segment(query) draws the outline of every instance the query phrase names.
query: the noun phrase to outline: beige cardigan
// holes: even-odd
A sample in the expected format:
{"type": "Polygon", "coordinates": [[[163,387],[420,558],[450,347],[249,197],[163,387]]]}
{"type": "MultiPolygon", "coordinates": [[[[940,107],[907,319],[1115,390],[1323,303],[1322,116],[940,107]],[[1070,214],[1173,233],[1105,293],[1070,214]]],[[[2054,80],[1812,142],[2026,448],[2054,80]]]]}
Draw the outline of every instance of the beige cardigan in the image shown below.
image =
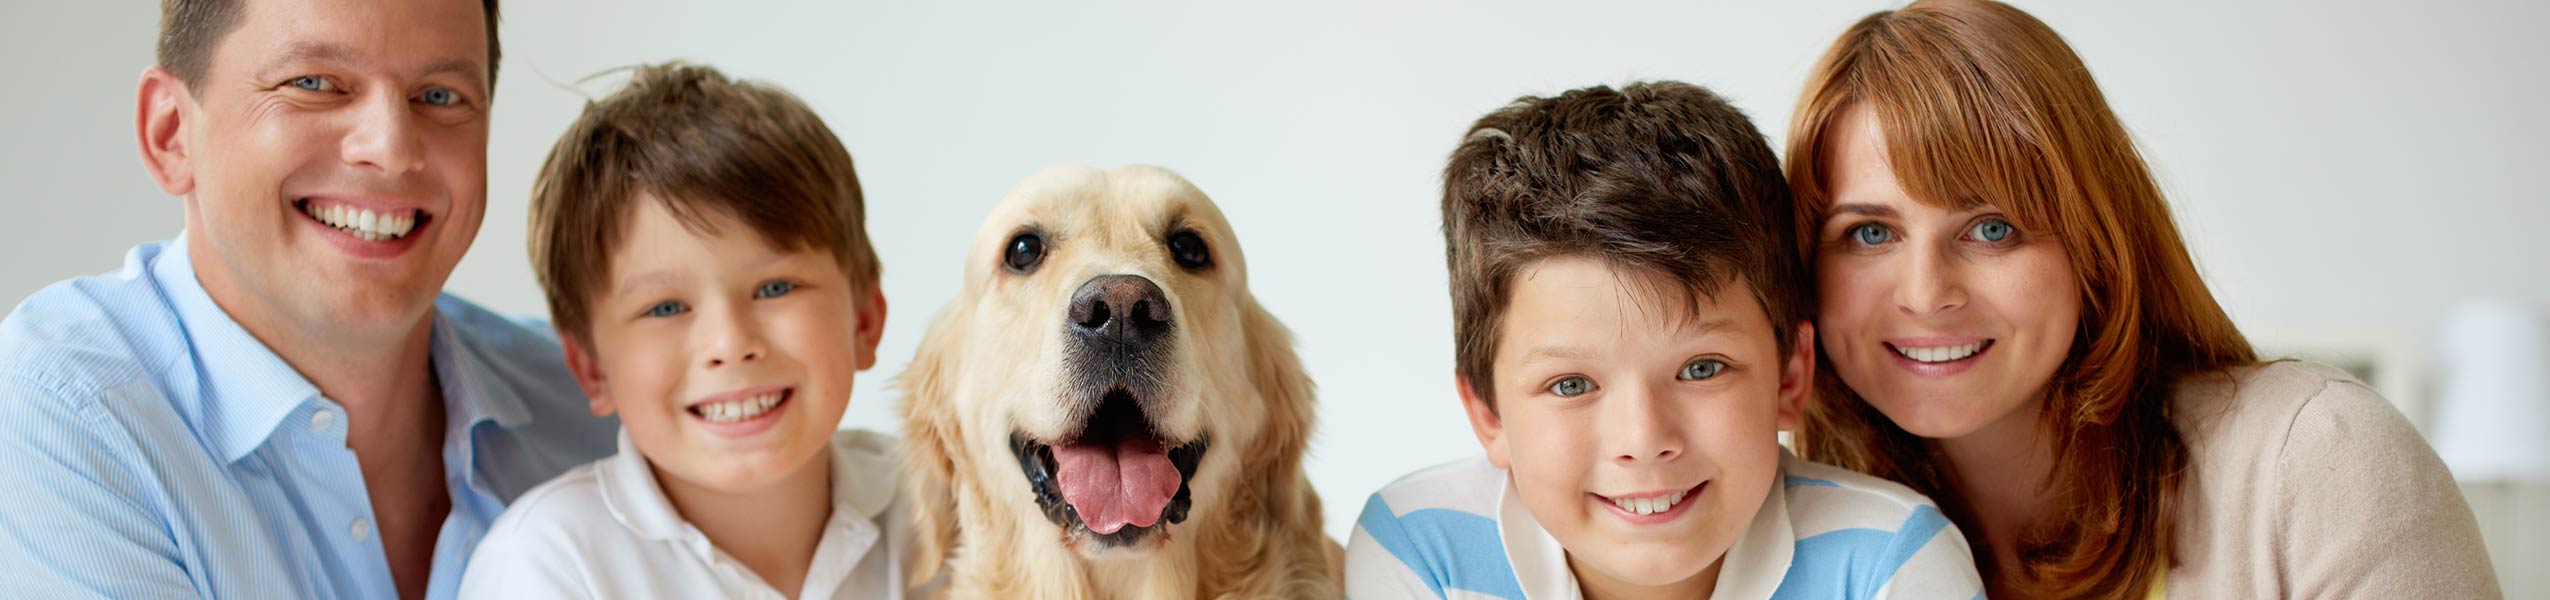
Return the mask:
{"type": "Polygon", "coordinates": [[[2172,598],[2495,598],[2502,596],[2475,518],[2444,463],[2399,411],[2371,389],[2340,370],[2312,363],[2281,362],[2190,377],[2178,384],[2171,416],[2189,445],[2193,471],[2185,491],[2166,592],[2172,598]]]}

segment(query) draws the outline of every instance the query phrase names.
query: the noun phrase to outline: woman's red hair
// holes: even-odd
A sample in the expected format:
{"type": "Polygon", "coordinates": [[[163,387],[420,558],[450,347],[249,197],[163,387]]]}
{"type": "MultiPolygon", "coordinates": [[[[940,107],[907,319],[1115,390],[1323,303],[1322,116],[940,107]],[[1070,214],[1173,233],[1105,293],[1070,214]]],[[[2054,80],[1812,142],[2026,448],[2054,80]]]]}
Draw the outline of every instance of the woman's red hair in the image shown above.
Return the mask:
{"type": "MultiPolygon", "coordinates": [[[[2019,541],[2020,573],[1997,574],[2017,591],[2036,597],[2142,598],[2166,564],[2189,458],[2187,446],[2169,419],[2169,392],[2179,376],[2255,361],[2255,353],[2202,282],[2156,182],[2077,54],[2048,26],[2014,7],[1981,0],[1924,0],[1899,10],[1870,14],[1841,35],[1809,76],[1789,138],[1787,174],[1797,201],[1800,252],[1811,265],[1831,202],[1821,164],[1840,118],[1856,105],[1868,107],[1880,124],[1892,170],[1906,194],[1925,204],[1963,208],[1986,203],[2007,212],[2018,225],[2062,243],[2083,294],[2081,319],[2070,354],[2048,386],[2040,429],[2050,440],[2056,463],[2044,487],[2055,504],[2019,541]]],[[[1972,523],[1941,457],[1928,443],[1896,426],[1826,369],[1795,441],[1803,457],[1902,481],[1939,500],[1957,521],[1972,523]]],[[[1993,570],[1988,549],[1975,539],[1980,566],[1993,570]]]]}

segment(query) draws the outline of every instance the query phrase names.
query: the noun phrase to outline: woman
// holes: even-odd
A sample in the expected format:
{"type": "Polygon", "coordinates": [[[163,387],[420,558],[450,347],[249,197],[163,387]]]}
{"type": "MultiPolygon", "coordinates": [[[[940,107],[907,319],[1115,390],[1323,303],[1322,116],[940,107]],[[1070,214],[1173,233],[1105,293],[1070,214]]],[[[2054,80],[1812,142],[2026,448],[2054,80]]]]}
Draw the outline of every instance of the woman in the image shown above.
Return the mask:
{"type": "Polygon", "coordinates": [[[1790,137],[1788,176],[1798,198],[1802,250],[1817,272],[1819,349],[1828,368],[1798,441],[1803,456],[1906,482],[1938,500],[1972,540],[1992,596],[2136,598],[2168,590],[2190,597],[2496,597],[2499,593],[2475,521],[2444,466],[2404,418],[2376,393],[2333,368],[2296,362],[2262,362],[2203,284],[2149,172],[2079,59],[2051,29],[2015,7],[1984,1],[1927,1],[1871,15],[1843,34],[1809,77],[1790,137]]]}

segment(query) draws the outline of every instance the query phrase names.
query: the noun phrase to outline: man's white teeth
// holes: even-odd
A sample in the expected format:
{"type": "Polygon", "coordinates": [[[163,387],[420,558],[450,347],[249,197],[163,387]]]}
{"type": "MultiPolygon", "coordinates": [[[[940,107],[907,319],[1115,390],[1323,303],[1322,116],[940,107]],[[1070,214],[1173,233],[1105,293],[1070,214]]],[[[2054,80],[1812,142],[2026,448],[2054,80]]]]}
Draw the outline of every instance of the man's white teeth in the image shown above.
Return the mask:
{"type": "Polygon", "coordinates": [[[1627,499],[1607,498],[1622,509],[1641,515],[1649,515],[1669,510],[1683,500],[1690,491],[1686,490],[1659,497],[1627,499]]]}
{"type": "Polygon", "coordinates": [[[697,412],[710,422],[723,423],[737,422],[751,419],[766,413],[781,401],[783,394],[779,392],[771,392],[740,400],[701,405],[696,408],[697,412]]]}
{"type": "Polygon", "coordinates": [[[1905,357],[1919,362],[1930,363],[1948,362],[1963,359],[1974,355],[1984,346],[1985,342],[1977,342],[1955,346],[1931,347],[1894,347],[1895,351],[1905,357]]]}
{"type": "Polygon", "coordinates": [[[319,221],[367,241],[381,241],[401,238],[411,232],[417,222],[417,212],[411,211],[381,213],[346,205],[319,205],[312,203],[304,206],[304,212],[319,221]]]}

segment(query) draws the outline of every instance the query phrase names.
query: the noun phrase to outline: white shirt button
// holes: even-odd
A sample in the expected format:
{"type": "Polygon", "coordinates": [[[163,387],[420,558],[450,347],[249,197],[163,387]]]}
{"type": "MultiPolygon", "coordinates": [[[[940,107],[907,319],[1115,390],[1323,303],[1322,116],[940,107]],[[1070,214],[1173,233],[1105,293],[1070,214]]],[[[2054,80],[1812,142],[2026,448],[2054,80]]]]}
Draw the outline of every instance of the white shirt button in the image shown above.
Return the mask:
{"type": "Polygon", "coordinates": [[[321,410],[312,415],[310,423],[313,430],[323,432],[331,428],[336,419],[335,412],[328,410],[321,410]]]}
{"type": "Polygon", "coordinates": [[[358,518],[353,521],[350,527],[350,533],[352,538],[356,541],[366,541],[370,537],[371,531],[370,522],[366,519],[358,518]]]}

